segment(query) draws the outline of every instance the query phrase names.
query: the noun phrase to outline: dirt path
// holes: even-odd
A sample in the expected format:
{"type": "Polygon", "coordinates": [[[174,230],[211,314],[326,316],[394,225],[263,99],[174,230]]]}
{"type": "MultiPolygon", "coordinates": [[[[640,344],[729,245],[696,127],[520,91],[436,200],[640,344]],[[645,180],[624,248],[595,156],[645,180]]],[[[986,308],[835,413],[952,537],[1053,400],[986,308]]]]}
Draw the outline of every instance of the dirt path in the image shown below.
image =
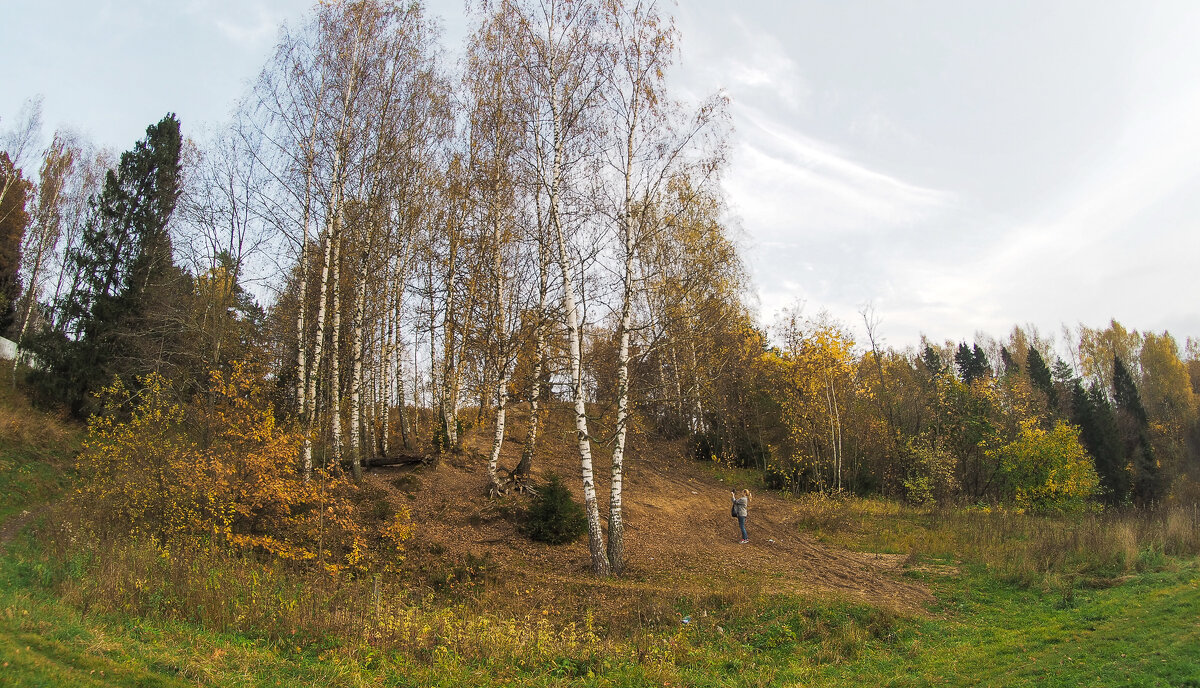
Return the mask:
{"type": "MultiPolygon", "coordinates": [[[[665,589],[710,589],[713,580],[752,581],[768,592],[834,594],[900,611],[918,613],[933,599],[927,589],[898,577],[901,557],[856,553],[822,544],[799,529],[800,502],[765,493],[754,496],[748,521],[751,543],[740,545],[736,519],[729,517],[729,486],[689,459],[679,457],[680,447],[675,447],[674,458],[664,458],[660,453],[653,461],[635,458],[628,463],[625,498],[627,577],[595,585],[617,586],[633,584],[665,589]]],[[[519,534],[511,520],[503,518],[504,502],[483,498],[486,479],[481,450],[468,453],[415,472],[402,469],[377,469],[368,474],[371,483],[388,492],[392,501],[412,507],[419,543],[454,557],[487,556],[502,565],[521,567],[550,577],[565,576],[574,581],[587,580],[589,558],[585,540],[560,548],[533,543],[519,534]]],[[[571,445],[560,436],[546,451],[556,459],[543,459],[534,474],[556,471],[582,502],[571,445]]],[[[508,441],[502,465],[515,465],[521,447],[508,441]]],[[[606,505],[608,485],[598,480],[597,490],[606,505]]],[[[604,478],[607,466],[597,465],[597,475],[604,478]]]]}
{"type": "Polygon", "coordinates": [[[50,508],[50,504],[41,504],[12,515],[5,519],[0,525],[0,547],[7,546],[20,532],[25,525],[41,516],[50,508]]]}

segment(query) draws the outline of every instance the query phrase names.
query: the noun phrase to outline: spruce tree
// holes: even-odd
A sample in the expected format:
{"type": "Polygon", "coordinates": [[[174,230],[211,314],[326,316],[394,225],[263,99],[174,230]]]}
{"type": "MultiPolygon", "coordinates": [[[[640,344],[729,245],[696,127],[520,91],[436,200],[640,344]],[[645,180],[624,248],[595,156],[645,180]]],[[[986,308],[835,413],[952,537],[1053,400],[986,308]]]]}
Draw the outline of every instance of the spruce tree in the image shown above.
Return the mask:
{"type": "Polygon", "coordinates": [[[1034,386],[1046,395],[1048,405],[1051,410],[1058,409],[1058,395],[1051,376],[1051,372],[1045,361],[1038,350],[1031,346],[1027,358],[1027,364],[1030,378],[1034,386]]]}
{"type": "Polygon", "coordinates": [[[983,350],[976,344],[969,348],[964,342],[959,345],[955,355],[955,361],[961,378],[968,385],[979,379],[989,376],[990,372],[990,364],[983,350]]]}
{"type": "Polygon", "coordinates": [[[921,357],[922,362],[930,376],[936,378],[944,372],[944,368],[939,354],[931,345],[926,344],[921,357]]]}
{"type": "Polygon", "coordinates": [[[973,365],[974,361],[972,353],[970,349],[965,342],[961,342],[958,347],[955,354],[955,363],[960,377],[965,383],[970,384],[973,380],[973,365]]]}
{"type": "Polygon", "coordinates": [[[1092,458],[1101,483],[1103,500],[1110,505],[1120,504],[1129,496],[1130,482],[1117,421],[1111,405],[1101,388],[1094,385],[1085,391],[1082,383],[1077,377],[1072,384],[1072,423],[1079,427],[1081,440],[1092,458]]]}
{"type": "Polygon", "coordinates": [[[991,376],[991,365],[985,353],[977,343],[973,345],[972,354],[972,362],[974,379],[980,379],[991,376]]]}
{"type": "Polygon", "coordinates": [[[1123,432],[1125,452],[1133,471],[1132,495],[1135,503],[1143,506],[1155,503],[1163,496],[1163,482],[1158,470],[1157,461],[1149,439],[1149,420],[1136,386],[1120,356],[1114,356],[1113,388],[1116,405],[1120,415],[1120,425],[1123,432]]]}
{"type": "Polygon", "coordinates": [[[115,374],[131,377],[158,369],[173,348],[167,343],[180,335],[169,312],[184,307],[182,300],[186,297],[185,276],[174,264],[168,224],[181,191],[181,137],[179,121],[171,114],[147,128],[146,137],[121,156],[117,169],[108,171],[100,196],[92,198],[93,217],[85,228],[79,246],[68,255],[69,267],[81,276],[74,288],[64,296],[60,308],[63,315],[60,332],[45,332],[31,340],[31,348],[48,367],[32,378],[43,399],[64,403],[78,416],[86,412],[91,393],[108,383],[115,374]]]}

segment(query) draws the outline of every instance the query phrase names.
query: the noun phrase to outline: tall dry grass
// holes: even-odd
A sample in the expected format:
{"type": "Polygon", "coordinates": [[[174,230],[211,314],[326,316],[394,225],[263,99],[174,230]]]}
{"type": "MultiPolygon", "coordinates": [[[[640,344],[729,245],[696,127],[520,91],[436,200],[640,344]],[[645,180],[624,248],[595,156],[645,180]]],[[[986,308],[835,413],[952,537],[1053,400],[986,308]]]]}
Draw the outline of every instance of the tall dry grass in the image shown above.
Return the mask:
{"type": "Polygon", "coordinates": [[[1118,510],[1078,515],[1033,515],[993,509],[961,509],[955,508],[915,509],[882,500],[813,498],[803,503],[803,527],[827,541],[865,551],[907,553],[911,561],[934,560],[981,565],[1002,578],[1028,585],[1057,580],[1064,576],[1081,576],[1101,580],[1166,565],[1163,557],[1200,557],[1200,505],[1162,507],[1155,510],[1118,510]]]}

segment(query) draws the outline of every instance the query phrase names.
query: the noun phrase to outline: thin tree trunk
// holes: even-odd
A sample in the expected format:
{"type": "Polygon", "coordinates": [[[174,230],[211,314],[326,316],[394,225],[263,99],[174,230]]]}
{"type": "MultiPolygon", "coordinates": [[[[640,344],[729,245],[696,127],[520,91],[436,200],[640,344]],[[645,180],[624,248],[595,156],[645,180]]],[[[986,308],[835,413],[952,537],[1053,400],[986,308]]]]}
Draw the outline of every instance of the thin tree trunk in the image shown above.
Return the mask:
{"type": "Polygon", "coordinates": [[[342,456],[341,399],[340,356],[341,298],[340,273],[341,253],[340,239],[335,245],[332,272],[333,287],[331,297],[332,340],[330,350],[331,386],[331,439],[335,460],[340,463],[342,456]]]}
{"type": "Polygon", "coordinates": [[[391,370],[393,359],[392,353],[395,346],[393,310],[390,303],[385,300],[384,307],[385,330],[382,334],[379,355],[379,388],[377,392],[377,403],[381,405],[380,419],[381,427],[381,437],[380,450],[383,457],[387,457],[389,453],[390,412],[391,390],[392,385],[391,370]]]}
{"type": "MultiPolygon", "coordinates": [[[[526,437],[520,461],[512,474],[515,480],[528,476],[536,448],[539,426],[540,399],[542,392],[541,383],[546,355],[546,340],[544,328],[547,308],[548,286],[548,259],[545,245],[543,229],[539,226],[538,248],[539,252],[539,302],[535,317],[535,347],[531,389],[530,408],[526,437]]],[[[539,225],[541,224],[539,208],[539,225]]]]}
{"type": "Polygon", "coordinates": [[[305,422],[305,431],[303,465],[305,481],[311,480],[313,466],[312,439],[317,413],[316,383],[318,378],[322,359],[326,331],[327,299],[336,238],[333,234],[337,226],[331,225],[327,233],[316,322],[311,368],[306,375],[306,385],[305,398],[308,404],[305,422]]]}
{"type": "Polygon", "coordinates": [[[564,234],[558,214],[558,185],[560,178],[563,152],[557,108],[554,112],[556,134],[555,139],[554,165],[549,206],[551,228],[556,232],[558,248],[558,260],[563,280],[563,301],[568,335],[571,382],[586,514],[588,519],[590,549],[594,574],[606,577],[610,574],[610,563],[607,556],[601,525],[594,479],[593,465],[582,380],[582,360],[581,329],[573,282],[570,271],[564,234]]]}
{"type": "Polygon", "coordinates": [[[355,480],[361,480],[363,475],[362,460],[361,425],[360,413],[361,407],[361,395],[363,376],[363,367],[362,363],[364,346],[363,337],[363,318],[366,305],[367,267],[370,250],[369,241],[368,246],[364,253],[356,279],[358,286],[352,321],[352,374],[350,400],[351,469],[355,480]]]}
{"type": "MultiPolygon", "coordinates": [[[[496,361],[498,378],[496,388],[495,432],[487,466],[491,494],[498,494],[501,490],[498,474],[499,456],[503,445],[508,394],[509,372],[505,315],[505,280],[503,270],[502,231],[493,206],[492,211],[493,239],[493,264],[495,287],[493,295],[496,312],[495,323],[496,361]]],[[[481,398],[481,410],[483,405],[481,398]]]]}

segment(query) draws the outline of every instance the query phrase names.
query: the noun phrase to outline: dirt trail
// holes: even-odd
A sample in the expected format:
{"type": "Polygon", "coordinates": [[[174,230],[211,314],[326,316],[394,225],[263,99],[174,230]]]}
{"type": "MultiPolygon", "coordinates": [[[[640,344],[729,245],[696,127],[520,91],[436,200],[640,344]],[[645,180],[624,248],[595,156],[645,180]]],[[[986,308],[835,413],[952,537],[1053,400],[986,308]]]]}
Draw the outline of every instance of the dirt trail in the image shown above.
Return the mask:
{"type": "MultiPolygon", "coordinates": [[[[740,545],[736,519],[729,516],[731,487],[685,456],[683,444],[631,447],[624,493],[628,575],[622,579],[593,584],[617,587],[628,585],[681,590],[711,587],[713,579],[752,580],[767,592],[832,593],[899,611],[918,612],[933,598],[925,588],[899,578],[900,557],[857,553],[825,545],[799,531],[799,502],[762,492],[753,496],[748,523],[751,543],[740,545]]],[[[375,468],[369,475],[371,483],[390,493],[392,501],[411,507],[420,546],[431,546],[457,557],[486,555],[502,565],[524,568],[545,576],[587,581],[588,561],[586,538],[569,546],[553,547],[533,543],[518,534],[512,521],[502,517],[505,501],[485,499],[486,472],[483,463],[483,438],[470,437],[465,455],[443,459],[437,466],[416,470],[375,468]]],[[[549,437],[534,475],[556,471],[582,502],[577,463],[568,437],[563,433],[549,437]]],[[[607,462],[597,460],[597,491],[603,504],[607,504],[607,462]]],[[[515,466],[521,446],[507,441],[501,465],[515,466]]]]}
{"type": "Polygon", "coordinates": [[[39,517],[51,508],[49,504],[41,504],[11,515],[0,522],[0,547],[6,546],[18,535],[24,526],[39,517]]]}

